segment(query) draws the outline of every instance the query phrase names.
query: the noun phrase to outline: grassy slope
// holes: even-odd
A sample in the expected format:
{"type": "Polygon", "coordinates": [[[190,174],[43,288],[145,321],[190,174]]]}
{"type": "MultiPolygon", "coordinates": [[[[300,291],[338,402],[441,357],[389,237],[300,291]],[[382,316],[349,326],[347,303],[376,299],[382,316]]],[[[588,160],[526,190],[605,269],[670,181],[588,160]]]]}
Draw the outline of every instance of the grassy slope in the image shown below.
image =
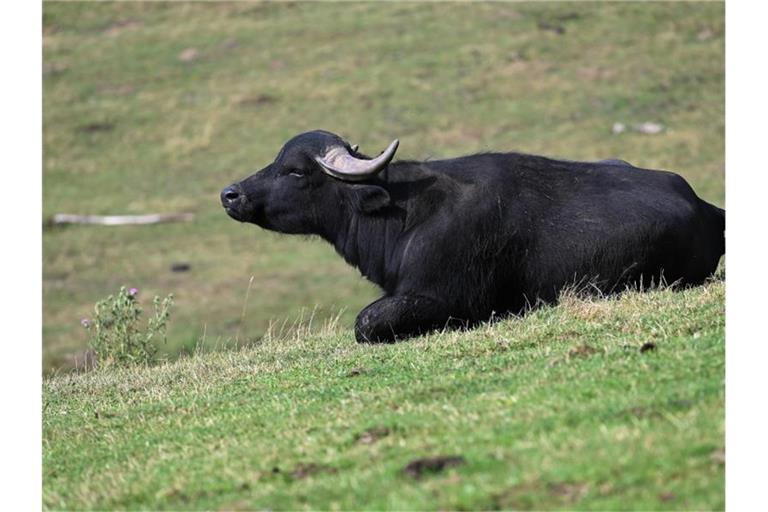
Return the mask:
{"type": "Polygon", "coordinates": [[[86,343],[79,322],[97,300],[125,285],[139,287],[143,297],[174,292],[178,301],[167,351],[196,344],[203,331],[212,346],[241,333],[245,341],[261,337],[272,319],[292,318],[319,304],[318,318],[328,318],[343,308],[342,325],[350,325],[355,313],[378,293],[321,242],[274,235],[230,221],[217,205],[220,188],[269,162],[286,139],[303,130],[320,127],[339,132],[372,154],[398,136],[402,158],[453,156],[488,149],[515,150],[580,159],[620,157],[642,166],[672,169],[684,175],[704,198],[722,205],[724,194],[724,23],[722,3],[574,4],[411,4],[94,3],[44,4],[44,215],[63,212],[103,214],[193,210],[197,218],[192,224],[115,228],[75,227],[44,231],[44,367],[64,366],[86,343]],[[614,121],[631,125],[646,121],[662,122],[668,130],[650,137],[633,131],[611,135],[614,121]],[[239,320],[250,276],[255,276],[244,323],[239,320]],[[192,264],[190,273],[174,273],[169,269],[177,261],[192,264]],[[184,63],[178,56],[188,47],[198,50],[197,58],[184,63]]]}
{"type": "Polygon", "coordinates": [[[349,332],[333,329],[281,339],[267,339],[252,348],[193,356],[155,368],[84,374],[66,374],[44,381],[44,501],[47,508],[251,509],[342,508],[445,508],[722,509],[724,505],[724,283],[720,281],[682,292],[632,293],[606,301],[566,298],[560,306],[465,333],[443,333],[396,346],[356,346],[349,332]],[[401,471],[414,458],[437,455],[462,455],[466,464],[416,481],[401,471]],[[646,342],[656,343],[656,350],[638,350],[646,342]]]}

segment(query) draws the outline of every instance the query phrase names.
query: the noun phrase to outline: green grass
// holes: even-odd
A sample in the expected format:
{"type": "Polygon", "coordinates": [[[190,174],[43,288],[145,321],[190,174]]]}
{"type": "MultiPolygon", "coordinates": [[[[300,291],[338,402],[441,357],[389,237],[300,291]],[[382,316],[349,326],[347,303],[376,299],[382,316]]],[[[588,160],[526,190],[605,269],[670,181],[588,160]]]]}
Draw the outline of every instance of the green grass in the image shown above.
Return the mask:
{"type": "Polygon", "coordinates": [[[484,150],[513,150],[576,159],[623,158],[639,166],[673,170],[682,174],[705,200],[724,205],[724,5],[716,3],[321,3],[44,3],[44,56],[43,213],[105,214],[191,211],[193,223],[113,228],[85,227],[43,229],[43,496],[46,509],[470,509],[722,509],[724,505],[724,281],[682,291],[664,290],[588,300],[567,295],[560,305],[470,331],[440,333],[392,346],[359,346],[350,328],[356,313],[379,293],[319,240],[277,235],[231,221],[219,208],[218,193],[226,185],[269,163],[286,139],[306,129],[328,128],[373,154],[398,136],[401,158],[450,157],[484,150]],[[145,308],[153,294],[176,296],[162,365],[82,373],[67,371],[87,347],[80,319],[91,315],[94,303],[123,286],[137,287],[145,308]],[[461,455],[465,463],[416,480],[402,470],[414,458],[461,455]],[[664,124],[661,135],[643,135],[631,127],[648,120],[664,124]],[[189,263],[189,272],[171,272],[174,263],[189,263]],[[197,57],[185,62],[178,57],[192,47],[197,57]],[[626,133],[612,134],[616,121],[628,126],[626,133]]]}
{"type": "Polygon", "coordinates": [[[270,162],[287,138],[307,129],[324,128],[341,134],[373,154],[398,136],[401,158],[449,157],[484,150],[514,150],[577,159],[620,157],[641,166],[674,170],[685,176],[704,199],[724,204],[724,6],[718,3],[376,4],[372,3],[298,4],[208,3],[44,3],[44,213],[121,214],[186,211],[197,214],[191,224],[112,228],[76,227],[43,231],[44,369],[71,366],[73,356],[85,350],[86,337],[79,325],[95,302],[124,285],[139,288],[143,297],[175,293],[177,306],[165,350],[168,355],[196,345],[202,336],[213,347],[239,334],[240,342],[258,340],[272,323],[318,308],[317,319],[326,319],[342,311],[341,325],[350,326],[356,313],[379,293],[321,241],[279,236],[231,221],[218,205],[219,190],[270,162]],[[667,130],[651,137],[630,128],[644,121],[662,122],[667,130]],[[198,50],[198,58],[184,63],[178,56],[188,47],[198,50]],[[254,279],[244,321],[240,317],[251,275],[254,279]],[[619,136],[610,132],[615,121],[625,123],[630,129],[619,136]],[[173,273],[170,266],[182,262],[192,265],[188,273],[173,273]]]}
{"type": "Polygon", "coordinates": [[[59,375],[44,382],[44,505],[51,509],[471,509],[518,508],[710,510],[724,508],[724,282],[717,281],[696,289],[629,294],[606,300],[566,297],[561,305],[467,332],[446,332],[391,346],[357,346],[349,332],[333,326],[284,337],[268,337],[253,347],[199,354],[151,368],[59,375]],[[466,463],[416,480],[402,471],[416,457],[462,455],[466,463]],[[645,343],[654,343],[655,350],[639,350],[645,343]]]}

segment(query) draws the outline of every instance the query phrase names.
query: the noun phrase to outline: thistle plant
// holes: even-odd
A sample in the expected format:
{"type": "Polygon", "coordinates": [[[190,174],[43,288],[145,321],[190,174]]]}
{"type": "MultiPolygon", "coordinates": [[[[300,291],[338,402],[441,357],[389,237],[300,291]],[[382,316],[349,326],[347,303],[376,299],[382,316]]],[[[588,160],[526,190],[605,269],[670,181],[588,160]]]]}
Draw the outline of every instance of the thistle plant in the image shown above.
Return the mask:
{"type": "Polygon", "coordinates": [[[89,347],[95,358],[98,367],[127,366],[135,364],[150,364],[154,362],[158,349],[156,344],[159,340],[165,343],[166,327],[173,302],[172,294],[163,299],[155,295],[153,301],[154,311],[143,330],[139,324],[143,311],[138,299],[138,289],[121,287],[118,293],[96,303],[93,319],[82,318],[81,324],[89,333],[89,347]]]}

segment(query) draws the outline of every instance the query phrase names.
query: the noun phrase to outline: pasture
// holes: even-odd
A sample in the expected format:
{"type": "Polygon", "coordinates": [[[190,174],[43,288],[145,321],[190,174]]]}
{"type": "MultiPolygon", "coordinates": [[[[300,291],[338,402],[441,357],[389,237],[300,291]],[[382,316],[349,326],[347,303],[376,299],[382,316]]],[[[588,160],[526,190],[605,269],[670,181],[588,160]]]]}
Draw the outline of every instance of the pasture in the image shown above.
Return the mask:
{"type": "Polygon", "coordinates": [[[717,3],[504,4],[360,3],[44,3],[43,213],[126,214],[192,212],[193,223],[116,227],[45,225],[43,235],[44,504],[48,508],[581,508],[717,509],[724,504],[724,285],[722,276],[704,287],[588,300],[567,296],[563,304],[463,333],[440,333],[396,346],[356,346],[350,327],[357,312],[379,293],[322,241],[273,234],[229,220],[217,201],[221,188],[269,163],[287,138],[309,129],[328,128],[373,154],[397,136],[401,142],[397,158],[439,158],[490,150],[510,150],[584,160],[618,157],[642,167],[674,170],[684,176],[703,199],[724,206],[724,5],[717,3]],[[176,298],[161,366],[89,373],[69,373],[87,347],[80,319],[91,314],[94,303],[124,285],[138,288],[141,301],[172,292],[176,298]],[[410,461],[429,456],[462,456],[431,474],[403,470],[410,461]]]}
{"type": "Polygon", "coordinates": [[[192,356],[160,367],[62,375],[44,382],[44,504],[51,509],[485,509],[649,509],[708,510],[724,508],[724,284],[716,282],[694,290],[626,294],[619,299],[586,301],[568,297],[559,307],[542,309],[521,320],[507,321],[466,333],[435,334],[412,342],[386,346],[356,345],[350,332],[333,327],[264,341],[257,346],[192,356]],[[427,464],[407,472],[412,461],[436,457],[463,457],[461,464],[432,472],[427,464]]]}

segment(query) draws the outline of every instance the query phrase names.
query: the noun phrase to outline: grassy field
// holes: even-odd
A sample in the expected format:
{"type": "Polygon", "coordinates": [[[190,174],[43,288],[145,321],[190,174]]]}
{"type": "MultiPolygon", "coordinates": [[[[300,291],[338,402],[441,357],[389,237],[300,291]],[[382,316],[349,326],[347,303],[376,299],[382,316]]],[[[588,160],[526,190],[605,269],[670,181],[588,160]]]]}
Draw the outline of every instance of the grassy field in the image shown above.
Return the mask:
{"type": "Polygon", "coordinates": [[[357,311],[379,294],[322,241],[271,234],[230,220],[217,203],[220,189],[269,163],[287,138],[311,128],[334,130],[373,154],[398,136],[400,158],[448,157],[485,150],[513,150],[574,159],[622,158],[640,166],[682,173],[703,199],[724,205],[724,5],[716,3],[375,4],[371,3],[44,3],[44,155],[43,214],[195,213],[192,223],[125,227],[43,227],[44,504],[47,509],[429,508],[721,509],[724,505],[724,282],[721,278],[704,287],[590,300],[568,297],[561,305],[464,333],[442,333],[387,348],[355,345],[350,327],[357,311]],[[80,319],[92,315],[93,303],[123,286],[136,287],[145,306],[153,294],[176,296],[162,366],[75,374],[67,371],[87,347],[80,319]],[[417,458],[453,456],[445,468],[425,462],[404,469],[417,458]],[[663,126],[659,134],[644,133],[637,127],[648,121],[663,126]],[[286,322],[296,328],[280,335],[268,327],[286,322]]]}
{"type": "Polygon", "coordinates": [[[351,333],[333,328],[282,338],[266,338],[258,345],[238,350],[196,355],[154,368],[62,375],[44,384],[44,505],[51,509],[496,509],[553,509],[709,510],[724,508],[724,282],[718,281],[694,290],[627,294],[616,300],[582,300],[569,296],[560,306],[465,333],[443,333],[392,346],[355,345],[351,333]],[[463,457],[456,465],[430,471],[404,470],[412,461],[426,457],[463,457]]]}

